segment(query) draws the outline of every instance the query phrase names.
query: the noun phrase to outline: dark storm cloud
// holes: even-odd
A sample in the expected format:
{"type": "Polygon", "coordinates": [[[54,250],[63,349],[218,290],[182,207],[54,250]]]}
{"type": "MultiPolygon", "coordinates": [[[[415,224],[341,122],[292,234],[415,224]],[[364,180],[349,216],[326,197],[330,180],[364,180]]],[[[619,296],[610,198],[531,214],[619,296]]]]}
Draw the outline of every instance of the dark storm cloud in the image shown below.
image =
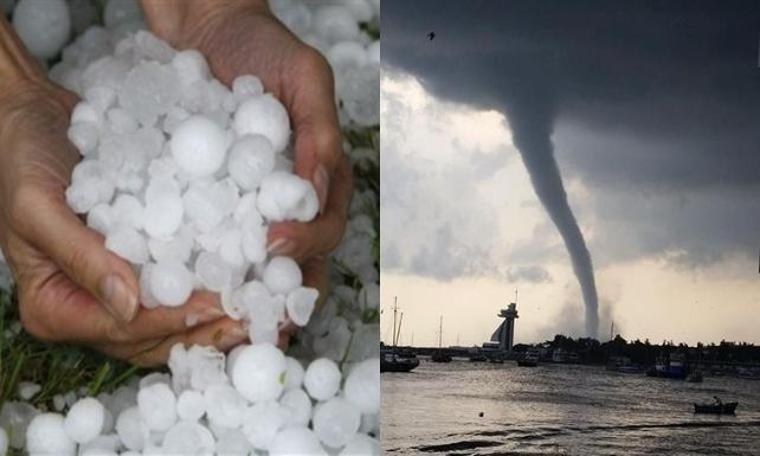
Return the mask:
{"type": "Polygon", "coordinates": [[[388,1],[383,4],[383,62],[414,74],[438,97],[484,107],[506,110],[518,102],[552,111],[544,114],[569,119],[595,128],[657,138],[674,147],[647,156],[627,158],[622,167],[616,160],[621,154],[612,148],[599,154],[577,151],[575,160],[591,177],[612,174],[623,180],[662,181],[671,185],[760,185],[760,69],[758,65],[758,34],[760,30],[760,1],[634,1],[620,2],[598,1],[388,1]],[[438,31],[434,42],[427,41],[424,36],[430,30],[438,31]]]}

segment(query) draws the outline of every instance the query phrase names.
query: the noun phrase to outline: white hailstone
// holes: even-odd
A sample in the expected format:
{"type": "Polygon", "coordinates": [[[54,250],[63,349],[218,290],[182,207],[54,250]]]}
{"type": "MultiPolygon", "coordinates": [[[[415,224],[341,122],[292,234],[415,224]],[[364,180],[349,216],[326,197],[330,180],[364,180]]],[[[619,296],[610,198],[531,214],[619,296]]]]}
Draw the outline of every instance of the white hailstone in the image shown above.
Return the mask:
{"type": "Polygon", "coordinates": [[[117,97],[117,93],[112,87],[104,86],[95,86],[87,88],[84,92],[84,99],[99,112],[106,112],[115,104],[117,97]]]}
{"type": "Polygon", "coordinates": [[[339,454],[339,456],[377,456],[381,455],[379,441],[364,434],[359,433],[354,436],[343,448],[339,454]]]}
{"type": "Polygon", "coordinates": [[[99,127],[95,124],[91,122],[80,122],[71,125],[67,132],[67,137],[78,150],[82,156],[88,156],[96,149],[98,141],[98,131],[99,127]]]}
{"type": "Polygon", "coordinates": [[[342,5],[323,5],[316,8],[312,17],[312,27],[318,34],[330,42],[334,42],[346,40],[355,40],[359,34],[359,29],[358,25],[349,9],[342,5]]]}
{"type": "Polygon", "coordinates": [[[238,354],[231,376],[232,384],[244,398],[252,402],[256,402],[277,399],[284,389],[284,380],[287,370],[287,364],[281,351],[272,345],[266,344],[249,345],[238,354]]]}
{"type": "Polygon", "coordinates": [[[151,295],[162,305],[174,307],[184,304],[189,298],[193,290],[193,276],[183,263],[175,261],[166,261],[155,264],[150,274],[149,283],[151,295]]]}
{"type": "Polygon", "coordinates": [[[228,162],[228,171],[233,180],[245,191],[252,191],[258,188],[265,176],[273,171],[275,163],[275,153],[271,143],[267,138],[261,135],[245,135],[237,140],[231,147],[228,162]]]}
{"type": "Polygon", "coordinates": [[[228,264],[238,268],[244,267],[246,262],[242,248],[242,232],[237,229],[230,229],[225,231],[221,238],[219,248],[219,254],[224,261],[228,264]]]}
{"type": "Polygon", "coordinates": [[[177,231],[182,223],[184,209],[181,197],[179,185],[175,180],[164,178],[155,178],[150,181],[146,191],[146,204],[144,214],[144,226],[145,230],[150,236],[160,239],[168,239],[177,231]]]}
{"type": "Polygon", "coordinates": [[[58,53],[69,38],[71,26],[68,4],[63,0],[49,0],[43,5],[34,0],[20,0],[15,7],[13,14],[13,26],[24,44],[31,54],[41,59],[49,59],[58,53]]]}
{"type": "Polygon", "coordinates": [[[243,416],[246,406],[246,402],[234,388],[227,384],[218,384],[210,387],[204,392],[204,396],[206,413],[209,422],[217,426],[229,428],[237,428],[242,424],[243,416]]]}
{"type": "Polygon", "coordinates": [[[352,120],[361,126],[371,126],[379,123],[379,108],[380,100],[379,85],[380,75],[376,67],[371,65],[361,67],[348,70],[346,76],[339,81],[343,95],[344,108],[352,120]]]}
{"type": "Polygon", "coordinates": [[[341,3],[346,6],[354,18],[356,22],[362,23],[363,22],[369,22],[372,18],[374,14],[373,6],[366,0],[342,0],[341,3]]]}
{"type": "Polygon", "coordinates": [[[177,421],[176,406],[176,397],[171,389],[164,383],[156,383],[140,390],[137,396],[137,402],[141,417],[149,429],[157,431],[166,431],[177,421]]]}
{"type": "Polygon", "coordinates": [[[251,97],[262,95],[264,92],[263,84],[259,78],[253,75],[241,75],[234,79],[232,86],[232,91],[235,98],[238,102],[240,102],[251,97]]]}
{"type": "Polygon", "coordinates": [[[148,240],[148,246],[151,256],[154,260],[159,262],[168,261],[177,261],[183,263],[187,263],[193,252],[195,234],[190,227],[184,226],[179,229],[174,238],[166,240],[152,238],[148,240]]]}
{"type": "Polygon", "coordinates": [[[69,438],[78,443],[85,443],[97,437],[102,432],[105,416],[105,407],[96,399],[89,397],[80,400],[71,407],[64,421],[64,429],[69,438]]]}
{"type": "Polygon", "coordinates": [[[333,68],[342,69],[346,67],[361,66],[368,62],[367,52],[362,44],[352,41],[342,41],[333,45],[326,53],[326,57],[333,68]]]}
{"type": "Polygon", "coordinates": [[[120,225],[109,231],[105,241],[106,249],[110,250],[133,264],[143,264],[149,261],[149,257],[148,247],[145,239],[138,231],[131,227],[123,225],[120,225]]]}
{"type": "Polygon", "coordinates": [[[46,413],[35,416],[31,421],[26,431],[26,450],[31,454],[45,454],[65,456],[73,456],[76,452],[76,443],[68,437],[64,429],[64,417],[56,413],[46,413]]]}
{"type": "Polygon", "coordinates": [[[313,311],[317,300],[319,296],[319,291],[313,288],[299,287],[290,292],[287,296],[286,305],[288,316],[297,326],[304,326],[308,323],[313,311]]]}
{"type": "Polygon", "coordinates": [[[241,232],[242,230],[241,244],[244,256],[250,262],[255,264],[263,262],[267,256],[266,239],[267,241],[267,227],[263,225],[263,221],[258,211],[252,211],[241,221],[241,232]]]}
{"type": "Polygon", "coordinates": [[[197,421],[206,413],[206,407],[204,397],[201,392],[193,390],[186,390],[179,394],[177,401],[177,412],[179,419],[187,421],[197,421]]]}
{"type": "Polygon", "coordinates": [[[215,447],[215,441],[211,432],[206,428],[195,422],[187,422],[183,421],[174,425],[167,431],[163,440],[162,452],[165,454],[186,455],[209,455],[213,454],[215,447]]]}
{"type": "Polygon", "coordinates": [[[231,283],[233,271],[231,266],[222,257],[215,253],[201,252],[196,259],[195,268],[196,276],[203,286],[210,291],[221,292],[231,283]]]}
{"type": "Polygon", "coordinates": [[[184,50],[177,53],[170,64],[176,69],[182,84],[186,86],[197,81],[204,81],[210,79],[210,71],[205,58],[198,50],[184,50]]]}
{"type": "Polygon", "coordinates": [[[106,118],[112,131],[119,134],[130,134],[135,132],[138,130],[139,126],[136,119],[126,110],[122,108],[111,108],[106,114],[106,118]]]}
{"type": "Polygon", "coordinates": [[[9,438],[7,433],[5,429],[1,427],[0,428],[0,455],[5,456],[7,453],[9,445],[9,438]]]}
{"type": "Polygon", "coordinates": [[[53,396],[53,405],[55,410],[59,412],[60,412],[66,407],[66,403],[64,398],[62,394],[57,394],[53,396]]]}
{"type": "Polygon", "coordinates": [[[271,259],[264,269],[262,276],[262,281],[269,291],[274,294],[286,294],[294,290],[301,284],[302,278],[302,273],[297,263],[292,258],[279,256],[271,259]]]}
{"type": "Polygon", "coordinates": [[[232,379],[232,372],[239,355],[246,349],[247,345],[239,345],[234,348],[227,354],[226,361],[225,371],[228,377],[232,379]]]}
{"type": "Polygon", "coordinates": [[[228,143],[227,135],[217,124],[207,117],[199,115],[194,115],[185,120],[176,127],[170,141],[171,153],[180,169],[192,177],[202,177],[209,176],[216,172],[224,162],[228,143]]]}
{"type": "Polygon", "coordinates": [[[161,64],[155,61],[143,61],[128,71],[121,90],[118,97],[120,105],[137,119],[143,126],[151,126],[155,124],[159,116],[167,111],[179,98],[179,88],[176,82],[176,72],[172,67],[161,64]]]}
{"type": "Polygon", "coordinates": [[[290,121],[285,107],[270,93],[252,97],[242,102],[235,113],[233,125],[238,136],[243,136],[249,134],[256,134],[264,136],[270,141],[276,153],[282,152],[288,144],[290,133],[290,121]]]}
{"type": "Polygon", "coordinates": [[[171,378],[169,374],[157,372],[149,374],[139,380],[138,389],[142,389],[155,384],[159,383],[163,383],[169,385],[171,382],[171,378]]]}
{"type": "Polygon", "coordinates": [[[348,401],[339,397],[335,397],[325,402],[320,404],[316,407],[313,418],[313,423],[314,431],[322,443],[329,447],[335,448],[339,448],[351,441],[359,429],[361,421],[361,415],[358,408],[348,401]]]}
{"type": "Polygon", "coordinates": [[[290,357],[286,357],[287,369],[287,374],[285,388],[287,390],[298,388],[302,387],[305,370],[302,365],[301,362],[294,358],[290,357]]]}
{"type": "Polygon", "coordinates": [[[216,452],[217,456],[246,456],[252,453],[253,449],[250,443],[240,429],[223,429],[214,433],[217,435],[216,452]]]}
{"type": "Polygon", "coordinates": [[[21,399],[28,401],[38,393],[43,388],[38,384],[31,382],[21,381],[18,385],[18,394],[21,399]]]}
{"type": "Polygon", "coordinates": [[[214,385],[229,382],[228,378],[225,372],[225,355],[221,353],[211,346],[207,346],[193,345],[187,352],[187,359],[190,369],[189,386],[194,389],[204,391],[208,388],[214,385]]]}
{"type": "Polygon", "coordinates": [[[288,172],[276,171],[267,176],[262,180],[257,201],[257,206],[261,214],[268,220],[274,222],[293,220],[304,222],[311,221],[317,214],[319,210],[319,201],[313,185],[308,181],[288,172]]]}
{"type": "Polygon", "coordinates": [[[340,370],[335,362],[326,358],[320,358],[311,362],[305,372],[304,379],[304,386],[311,397],[319,401],[324,401],[334,396],[337,392],[340,386],[341,378],[340,370]]]}
{"type": "Polygon", "coordinates": [[[105,456],[118,455],[117,451],[121,446],[118,435],[114,434],[109,434],[107,435],[103,435],[97,436],[84,444],[80,445],[78,454],[81,456],[105,456]]]}
{"type": "Polygon", "coordinates": [[[288,412],[288,418],[286,426],[291,427],[307,427],[311,418],[312,410],[312,403],[307,393],[298,388],[286,391],[283,395],[280,401],[280,405],[288,412]]]}
{"type": "Polygon", "coordinates": [[[239,196],[235,184],[229,181],[211,182],[203,180],[193,182],[183,196],[184,209],[187,216],[201,232],[206,233],[214,232],[225,218],[234,211],[237,205],[239,196]]]}
{"type": "Polygon", "coordinates": [[[287,428],[280,431],[274,438],[269,447],[269,456],[310,455],[323,455],[327,454],[321,446],[318,438],[312,430],[304,428],[287,428]]]}
{"type": "Polygon", "coordinates": [[[149,309],[158,308],[161,304],[152,293],[151,286],[151,280],[156,263],[148,263],[141,268],[139,280],[140,296],[140,301],[143,307],[149,309]]]}
{"type": "Polygon", "coordinates": [[[255,403],[245,410],[243,418],[242,432],[254,448],[264,450],[269,448],[279,431],[285,423],[287,419],[288,412],[275,401],[269,400],[255,403]]]}
{"type": "Polygon", "coordinates": [[[345,398],[359,408],[360,412],[364,414],[370,414],[379,413],[380,405],[380,363],[378,358],[372,358],[361,362],[352,369],[345,382],[344,388],[345,398]]]}

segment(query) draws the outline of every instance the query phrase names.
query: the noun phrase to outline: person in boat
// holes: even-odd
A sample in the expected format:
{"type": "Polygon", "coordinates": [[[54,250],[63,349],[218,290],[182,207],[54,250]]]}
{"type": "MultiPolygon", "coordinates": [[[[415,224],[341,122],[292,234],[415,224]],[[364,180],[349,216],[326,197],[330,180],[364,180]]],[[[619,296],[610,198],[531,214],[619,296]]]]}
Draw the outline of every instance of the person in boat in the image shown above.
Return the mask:
{"type": "Polygon", "coordinates": [[[721,399],[717,396],[713,396],[713,397],[715,401],[715,405],[723,407],[722,406],[723,404],[721,399]]]}

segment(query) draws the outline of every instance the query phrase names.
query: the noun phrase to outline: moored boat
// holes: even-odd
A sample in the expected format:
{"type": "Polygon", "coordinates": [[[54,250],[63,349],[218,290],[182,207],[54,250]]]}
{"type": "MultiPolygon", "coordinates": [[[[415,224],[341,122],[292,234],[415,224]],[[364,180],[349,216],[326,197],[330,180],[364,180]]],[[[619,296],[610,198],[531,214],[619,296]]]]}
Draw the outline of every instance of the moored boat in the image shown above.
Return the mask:
{"type": "Polygon", "coordinates": [[[725,403],[719,402],[713,403],[694,403],[694,413],[703,414],[735,414],[735,411],[738,405],[738,402],[729,402],[725,403]]]}

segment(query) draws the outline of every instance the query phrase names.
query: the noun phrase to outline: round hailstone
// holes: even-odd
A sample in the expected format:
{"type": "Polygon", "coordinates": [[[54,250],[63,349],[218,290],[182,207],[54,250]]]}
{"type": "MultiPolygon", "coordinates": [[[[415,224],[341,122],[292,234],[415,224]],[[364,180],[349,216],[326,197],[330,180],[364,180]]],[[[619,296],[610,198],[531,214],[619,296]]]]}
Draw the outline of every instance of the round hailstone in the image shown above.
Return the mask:
{"type": "Polygon", "coordinates": [[[311,221],[317,214],[319,210],[319,200],[313,185],[308,181],[288,172],[276,171],[269,174],[262,180],[257,201],[257,206],[260,212],[267,220],[275,222],[293,220],[304,222],[311,221]]]}
{"type": "Polygon", "coordinates": [[[48,0],[43,5],[34,0],[20,0],[13,11],[13,26],[29,52],[40,59],[47,59],[57,55],[69,37],[71,26],[68,4],[63,0],[48,0]]]}
{"type": "Polygon", "coordinates": [[[205,58],[199,51],[192,49],[179,51],[174,57],[171,64],[177,71],[183,85],[188,86],[194,82],[203,80],[204,81],[210,79],[210,71],[205,58]]]}
{"type": "Polygon", "coordinates": [[[286,428],[279,432],[275,437],[269,447],[269,455],[274,456],[309,455],[322,455],[327,454],[322,448],[318,439],[314,432],[306,428],[286,428]]]}
{"type": "Polygon", "coordinates": [[[275,153],[271,143],[267,138],[261,135],[247,135],[238,139],[233,145],[230,150],[228,165],[228,171],[233,180],[245,191],[252,191],[257,189],[266,175],[273,171],[275,164],[275,153]]]}
{"type": "Polygon", "coordinates": [[[272,345],[268,344],[249,345],[237,355],[232,372],[232,383],[241,395],[246,399],[252,402],[278,399],[284,388],[284,379],[287,368],[285,358],[281,351],[272,345]]]}
{"type": "Polygon", "coordinates": [[[246,407],[245,401],[233,387],[225,383],[211,386],[204,393],[205,406],[209,422],[215,426],[230,428],[237,428],[242,424],[243,416],[246,407]]]}
{"type": "Polygon", "coordinates": [[[235,131],[239,137],[250,134],[264,135],[271,143],[276,153],[282,152],[288,144],[290,133],[290,121],[285,107],[271,94],[264,94],[247,99],[240,105],[235,113],[233,124],[235,131]]]}
{"type": "Polygon", "coordinates": [[[253,75],[240,75],[233,81],[232,88],[233,94],[237,101],[239,102],[254,96],[262,95],[264,92],[263,84],[259,78],[253,75]]]}
{"type": "Polygon", "coordinates": [[[171,153],[180,169],[193,178],[209,176],[216,172],[224,163],[228,141],[225,131],[213,121],[207,117],[199,115],[194,115],[180,123],[176,128],[170,142],[171,153]]]}
{"type": "Polygon", "coordinates": [[[76,451],[76,443],[66,433],[64,429],[64,418],[61,414],[53,413],[44,413],[33,418],[28,427],[26,433],[26,450],[31,454],[45,454],[65,456],[74,455],[76,451]]]}
{"type": "Polygon", "coordinates": [[[337,392],[340,386],[341,376],[340,370],[335,362],[326,358],[319,358],[311,363],[306,370],[304,377],[304,386],[311,397],[319,401],[324,401],[334,396],[337,392]]]}
{"type": "Polygon", "coordinates": [[[380,403],[380,366],[379,359],[375,358],[363,361],[354,367],[347,378],[344,387],[345,398],[359,408],[362,414],[372,414],[379,413],[380,403]]]}
{"type": "Polygon", "coordinates": [[[302,283],[302,273],[297,263],[292,258],[279,256],[272,258],[265,268],[262,277],[263,283],[272,294],[286,294],[297,288],[302,283]]]}
{"type": "Polygon", "coordinates": [[[189,298],[192,293],[194,281],[193,274],[181,263],[177,261],[168,261],[157,263],[152,269],[149,279],[151,295],[162,305],[173,307],[179,306],[185,303],[189,298]]]}
{"type": "Polygon", "coordinates": [[[114,229],[110,230],[106,236],[105,247],[133,264],[145,264],[149,259],[149,253],[147,244],[145,238],[138,231],[131,227],[124,225],[120,225],[114,229]]]}
{"type": "Polygon", "coordinates": [[[348,442],[339,454],[339,456],[353,456],[357,455],[372,456],[380,455],[380,449],[379,442],[375,439],[363,434],[356,434],[352,440],[348,442]]]}
{"type": "Polygon", "coordinates": [[[80,400],[72,406],[67,415],[64,422],[64,428],[68,436],[77,443],[85,443],[91,440],[100,434],[103,428],[105,416],[105,409],[99,401],[93,398],[88,397],[80,400]]]}
{"type": "Polygon", "coordinates": [[[217,254],[203,251],[199,254],[196,260],[195,267],[196,276],[203,286],[210,291],[219,292],[223,291],[231,283],[233,271],[231,266],[217,254]]]}
{"type": "Polygon", "coordinates": [[[287,294],[286,307],[288,316],[294,324],[302,327],[307,324],[311,316],[320,292],[313,288],[299,287],[287,294]]]}
{"type": "Polygon", "coordinates": [[[203,416],[206,410],[206,407],[203,395],[201,392],[193,390],[184,390],[179,396],[177,402],[177,414],[181,420],[190,421],[197,421],[203,416]]]}
{"type": "Polygon", "coordinates": [[[286,357],[287,367],[287,374],[285,388],[287,390],[298,388],[302,386],[305,371],[303,367],[299,361],[294,358],[290,357],[286,357]]]}
{"type": "Polygon", "coordinates": [[[233,370],[239,355],[247,348],[247,345],[239,345],[233,349],[227,354],[226,361],[225,371],[229,378],[232,378],[232,372],[233,370]]]}
{"type": "Polygon", "coordinates": [[[79,151],[82,156],[88,156],[95,150],[98,142],[99,131],[97,125],[89,122],[81,122],[70,126],[67,132],[67,137],[71,142],[79,151]]]}
{"type": "Polygon", "coordinates": [[[286,426],[291,427],[307,427],[311,418],[312,410],[312,402],[308,395],[301,388],[286,391],[280,401],[280,405],[289,413],[288,420],[286,426]]]}
{"type": "Polygon", "coordinates": [[[164,383],[156,383],[140,390],[137,396],[137,401],[140,415],[149,429],[156,431],[166,431],[177,421],[176,408],[176,398],[169,386],[164,383]]]}
{"type": "Polygon", "coordinates": [[[312,26],[315,31],[330,42],[345,41],[351,41],[356,39],[359,34],[359,28],[357,22],[354,18],[349,9],[342,5],[324,5],[318,7],[314,12],[312,19],[312,26]]]}
{"type": "Polygon", "coordinates": [[[242,429],[243,433],[254,448],[265,450],[268,449],[279,431],[286,422],[289,413],[275,401],[263,401],[257,403],[246,409],[243,418],[243,422],[242,429]]]}
{"type": "Polygon", "coordinates": [[[213,454],[215,447],[215,441],[213,436],[209,430],[197,423],[191,422],[179,422],[170,428],[166,433],[163,440],[162,450],[161,454],[190,455],[208,455],[213,454]]]}
{"type": "Polygon", "coordinates": [[[214,431],[217,437],[216,450],[216,454],[219,456],[240,456],[253,454],[253,449],[250,443],[240,429],[222,429],[214,431]]]}
{"type": "Polygon", "coordinates": [[[335,397],[328,401],[317,406],[313,418],[313,424],[314,430],[320,440],[329,447],[335,448],[339,448],[345,445],[354,437],[358,430],[361,423],[361,415],[358,408],[343,398],[335,397]]]}
{"type": "Polygon", "coordinates": [[[143,221],[145,230],[151,237],[161,239],[167,240],[172,237],[182,224],[184,212],[184,208],[179,185],[174,179],[168,178],[154,178],[150,182],[146,190],[145,198],[146,202],[143,221]]]}

